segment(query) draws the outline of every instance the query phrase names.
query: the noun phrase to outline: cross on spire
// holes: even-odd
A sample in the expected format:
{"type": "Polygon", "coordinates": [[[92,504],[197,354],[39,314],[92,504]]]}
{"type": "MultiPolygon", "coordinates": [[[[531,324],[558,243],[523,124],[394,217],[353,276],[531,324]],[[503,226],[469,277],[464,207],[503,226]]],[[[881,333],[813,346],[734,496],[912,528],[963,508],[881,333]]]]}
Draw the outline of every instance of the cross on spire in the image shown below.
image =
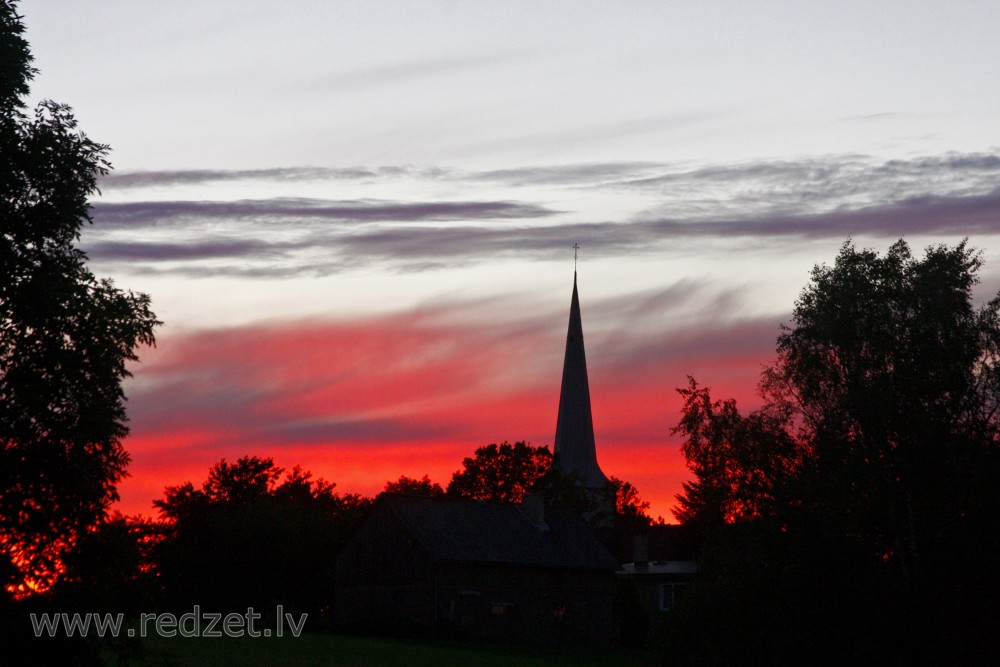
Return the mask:
{"type": "Polygon", "coordinates": [[[573,247],[574,249],[574,272],[576,272],[578,251],[580,247],[578,243],[574,243],[573,247]]]}

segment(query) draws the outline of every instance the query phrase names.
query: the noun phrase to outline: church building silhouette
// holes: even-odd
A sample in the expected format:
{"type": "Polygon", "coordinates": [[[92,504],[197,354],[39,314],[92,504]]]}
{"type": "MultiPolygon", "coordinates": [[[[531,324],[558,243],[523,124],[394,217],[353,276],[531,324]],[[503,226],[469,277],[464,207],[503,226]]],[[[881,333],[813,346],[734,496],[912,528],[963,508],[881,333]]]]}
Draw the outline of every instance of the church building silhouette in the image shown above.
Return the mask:
{"type": "MultiPolygon", "coordinates": [[[[483,502],[452,498],[382,494],[337,557],[335,610],[344,623],[396,630],[403,627],[445,630],[470,637],[550,643],[577,642],[608,644],[617,638],[613,607],[616,572],[621,565],[574,509],[544,504],[540,495],[528,494],[523,504],[483,502]]],[[[606,521],[613,519],[614,490],[597,463],[577,282],[575,270],[554,447],[554,468],[601,503],[611,499],[606,521]]]]}

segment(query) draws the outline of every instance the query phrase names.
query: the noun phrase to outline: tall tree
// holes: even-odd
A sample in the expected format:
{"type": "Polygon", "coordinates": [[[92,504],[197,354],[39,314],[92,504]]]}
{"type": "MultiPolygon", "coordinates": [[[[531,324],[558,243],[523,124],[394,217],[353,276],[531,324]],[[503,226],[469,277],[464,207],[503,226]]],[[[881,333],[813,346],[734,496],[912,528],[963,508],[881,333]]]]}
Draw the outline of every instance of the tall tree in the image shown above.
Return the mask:
{"type": "Polygon", "coordinates": [[[818,266],[794,308],[794,326],[785,329],[777,340],[778,361],[765,372],[763,387],[770,401],[797,418],[804,438],[810,443],[814,476],[809,488],[822,493],[820,506],[837,507],[837,520],[849,522],[848,529],[868,540],[874,558],[888,558],[908,577],[921,567],[922,542],[933,558],[937,537],[974,509],[966,504],[982,500],[973,493],[979,478],[978,464],[1000,446],[1000,295],[976,309],[971,298],[983,257],[963,242],[954,247],[930,246],[921,260],[913,257],[907,244],[900,239],[883,256],[845,243],[833,266],[818,266]]]}
{"type": "Polygon", "coordinates": [[[546,446],[533,447],[522,440],[511,445],[507,442],[492,444],[476,449],[473,457],[463,459],[463,468],[455,472],[447,488],[449,494],[476,500],[492,500],[506,502],[520,502],[526,492],[530,491],[536,482],[550,467],[552,455],[546,446]]]}
{"type": "Polygon", "coordinates": [[[709,517],[702,557],[711,576],[692,612],[715,610],[684,627],[684,641],[713,642],[710,623],[738,630],[724,660],[730,662],[801,662],[818,651],[835,662],[929,661],[974,664],[995,663],[996,649],[987,619],[999,613],[1000,578],[993,562],[1000,546],[1000,344],[1000,296],[976,307],[972,294],[983,259],[964,242],[954,246],[932,246],[918,259],[901,239],[883,255],[845,243],[832,266],[816,266],[777,342],[777,360],[763,372],[760,388],[766,405],[750,415],[740,414],[733,401],[715,401],[694,382],[680,392],[685,398],[684,415],[676,431],[686,436],[684,451],[696,479],[685,486],[677,516],[689,525],[709,517]]]}
{"type": "Polygon", "coordinates": [[[86,256],[77,245],[82,225],[90,222],[88,198],[96,191],[97,178],[108,171],[107,148],[81,133],[69,107],[49,101],[41,102],[29,116],[23,100],[35,71],[14,1],[0,1],[0,288],[0,561],[4,589],[21,592],[48,587],[58,572],[60,556],[88,526],[96,525],[117,495],[116,485],[124,475],[128,459],[121,440],[128,434],[122,380],[129,375],[126,363],[137,360],[136,347],[154,343],[153,331],[158,322],[150,309],[147,295],[118,290],[109,279],[98,279],[87,269],[86,256]]]}

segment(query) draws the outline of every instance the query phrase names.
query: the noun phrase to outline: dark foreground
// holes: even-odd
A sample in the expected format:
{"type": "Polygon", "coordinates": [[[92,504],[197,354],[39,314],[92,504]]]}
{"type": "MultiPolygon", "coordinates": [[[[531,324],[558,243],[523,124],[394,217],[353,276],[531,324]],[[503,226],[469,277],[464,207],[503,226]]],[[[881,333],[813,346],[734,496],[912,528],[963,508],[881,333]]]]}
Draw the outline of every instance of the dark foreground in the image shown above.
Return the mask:
{"type": "MultiPolygon", "coordinates": [[[[143,641],[141,654],[133,656],[130,667],[259,667],[280,665],[284,667],[325,667],[373,665],[385,666],[400,665],[414,666],[473,665],[485,667],[532,666],[561,666],[584,667],[609,665],[641,667],[656,664],[648,654],[620,648],[598,649],[585,649],[577,647],[548,647],[542,648],[461,642],[406,640],[307,633],[298,638],[221,638],[215,639],[193,638],[148,638],[143,641]]],[[[102,655],[105,664],[114,667],[119,664],[117,655],[109,651],[102,655]]]]}

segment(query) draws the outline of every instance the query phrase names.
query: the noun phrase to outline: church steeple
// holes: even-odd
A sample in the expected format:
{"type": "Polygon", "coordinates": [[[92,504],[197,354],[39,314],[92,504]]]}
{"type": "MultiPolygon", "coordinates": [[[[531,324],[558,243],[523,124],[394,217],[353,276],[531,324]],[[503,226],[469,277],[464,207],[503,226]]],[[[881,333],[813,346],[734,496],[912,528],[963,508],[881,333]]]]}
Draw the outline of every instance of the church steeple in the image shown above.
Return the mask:
{"type": "Polygon", "coordinates": [[[584,487],[593,489],[606,488],[610,483],[600,468],[597,461],[582,325],[577,285],[576,271],[574,271],[574,280],[562,379],[561,391],[554,446],[554,453],[557,464],[564,474],[576,474],[578,482],[584,487]]]}

